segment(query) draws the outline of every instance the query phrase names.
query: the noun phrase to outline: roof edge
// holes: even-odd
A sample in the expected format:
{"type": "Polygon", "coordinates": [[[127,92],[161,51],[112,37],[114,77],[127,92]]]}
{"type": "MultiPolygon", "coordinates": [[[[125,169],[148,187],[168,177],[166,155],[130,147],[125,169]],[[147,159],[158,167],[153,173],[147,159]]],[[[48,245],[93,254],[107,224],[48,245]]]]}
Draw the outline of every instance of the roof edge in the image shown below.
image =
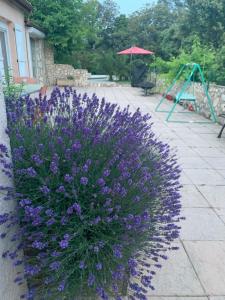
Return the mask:
{"type": "Polygon", "coordinates": [[[26,12],[30,13],[32,10],[32,6],[30,2],[26,0],[10,0],[8,1],[19,7],[26,12]]]}

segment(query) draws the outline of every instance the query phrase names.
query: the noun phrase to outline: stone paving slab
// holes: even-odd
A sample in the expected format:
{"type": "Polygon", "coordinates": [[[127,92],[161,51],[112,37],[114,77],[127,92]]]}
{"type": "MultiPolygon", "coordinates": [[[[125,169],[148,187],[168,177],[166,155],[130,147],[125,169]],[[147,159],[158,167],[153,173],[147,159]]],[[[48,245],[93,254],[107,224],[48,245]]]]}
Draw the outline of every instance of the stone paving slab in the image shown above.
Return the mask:
{"type": "Polygon", "coordinates": [[[187,146],[198,147],[209,147],[209,144],[206,138],[202,138],[198,135],[197,134],[194,136],[188,136],[185,138],[183,137],[182,139],[187,146]]]}
{"type": "Polygon", "coordinates": [[[205,170],[197,169],[185,169],[185,173],[194,185],[213,185],[215,186],[220,185],[224,185],[225,183],[225,181],[222,175],[219,174],[216,170],[212,169],[203,169],[205,170]]]}
{"type": "Polygon", "coordinates": [[[217,208],[225,208],[225,186],[217,186],[216,188],[213,186],[199,186],[198,189],[207,200],[212,207],[217,208]]]}
{"type": "Polygon", "coordinates": [[[221,219],[225,224],[225,209],[214,209],[217,214],[221,219]]]}
{"type": "Polygon", "coordinates": [[[221,240],[225,241],[225,227],[223,222],[211,208],[184,208],[182,213],[187,219],[181,224],[182,228],[181,233],[181,239],[187,241],[216,241],[221,240]]]}
{"type": "Polygon", "coordinates": [[[182,198],[181,199],[182,205],[184,208],[203,207],[209,207],[209,204],[203,196],[199,191],[194,185],[184,185],[181,191],[182,198]]]}
{"type": "Polygon", "coordinates": [[[217,170],[218,172],[224,179],[225,181],[225,170],[217,170]]]}
{"type": "Polygon", "coordinates": [[[225,295],[223,296],[215,296],[209,297],[209,300],[225,300],[225,295]]]}
{"type": "Polygon", "coordinates": [[[201,157],[214,157],[216,158],[221,157],[225,158],[225,153],[221,150],[223,149],[212,147],[199,147],[197,148],[193,148],[194,151],[198,153],[201,157]]]}
{"type": "Polygon", "coordinates": [[[194,157],[188,157],[184,156],[178,160],[180,164],[183,169],[210,169],[212,168],[205,160],[198,156],[194,157]]]}
{"type": "Polygon", "coordinates": [[[182,245],[179,243],[180,250],[169,252],[169,259],[163,263],[162,269],[158,271],[152,282],[155,289],[155,291],[148,291],[148,298],[151,299],[151,296],[181,296],[194,295],[192,296],[200,295],[204,295],[204,291],[199,280],[196,275],[195,271],[194,271],[187,255],[182,245]]]}
{"type": "Polygon", "coordinates": [[[192,157],[190,158],[195,157],[199,157],[199,155],[195,150],[195,148],[187,147],[178,147],[176,148],[178,157],[189,157],[187,158],[192,157]]]}
{"type": "Polygon", "coordinates": [[[225,245],[225,241],[198,241],[194,242],[188,241],[183,243],[187,251],[191,261],[192,262],[200,280],[205,290],[208,295],[225,295],[225,245]]]}
{"type": "Polygon", "coordinates": [[[180,179],[180,183],[183,185],[193,185],[192,182],[185,172],[184,170],[181,174],[180,179]]]}
{"type": "Polygon", "coordinates": [[[206,157],[204,158],[211,167],[216,170],[225,170],[225,156],[221,157],[206,157]]]}
{"type": "MultiPolygon", "coordinates": [[[[166,297],[152,297],[148,299],[153,300],[208,300],[208,298],[206,297],[182,297],[184,296],[178,297],[170,297],[164,296],[166,297]]],[[[220,299],[212,299],[215,300],[220,300],[220,299]]],[[[221,300],[224,300],[222,298],[221,300]]]]}

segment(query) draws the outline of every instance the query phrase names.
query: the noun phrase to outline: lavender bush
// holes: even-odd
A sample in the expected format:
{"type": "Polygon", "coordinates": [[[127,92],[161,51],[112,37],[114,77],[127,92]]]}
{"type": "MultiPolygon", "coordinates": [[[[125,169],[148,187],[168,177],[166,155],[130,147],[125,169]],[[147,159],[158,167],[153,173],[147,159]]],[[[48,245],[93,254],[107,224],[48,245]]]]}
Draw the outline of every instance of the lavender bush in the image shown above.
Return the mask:
{"type": "Polygon", "coordinates": [[[170,244],[180,235],[178,226],[180,209],[179,178],[180,172],[175,156],[171,154],[169,147],[156,139],[151,129],[151,119],[149,115],[142,115],[138,109],[135,113],[129,112],[129,108],[121,109],[116,105],[100,100],[94,94],[91,99],[86,95],[78,95],[75,90],[67,89],[62,92],[56,87],[49,99],[40,97],[33,100],[28,97],[8,104],[8,130],[11,140],[13,165],[8,164],[8,152],[4,145],[0,145],[1,161],[4,172],[9,176],[14,178],[15,191],[8,187],[0,187],[7,192],[6,201],[16,197],[17,205],[16,211],[0,215],[0,223],[4,229],[0,237],[10,236],[14,247],[3,253],[3,257],[11,259],[15,266],[24,265],[25,275],[19,274],[15,281],[20,285],[24,280],[28,281],[29,293],[20,297],[30,299],[95,299],[99,297],[103,299],[121,299],[121,283],[129,278],[129,291],[131,299],[146,299],[145,295],[148,288],[153,289],[151,281],[156,269],[161,267],[160,261],[167,258],[166,253],[167,249],[177,249],[170,244]],[[12,235],[10,228],[19,223],[19,229],[12,235]],[[19,254],[22,249],[24,253],[23,260],[19,259],[19,254]]]}

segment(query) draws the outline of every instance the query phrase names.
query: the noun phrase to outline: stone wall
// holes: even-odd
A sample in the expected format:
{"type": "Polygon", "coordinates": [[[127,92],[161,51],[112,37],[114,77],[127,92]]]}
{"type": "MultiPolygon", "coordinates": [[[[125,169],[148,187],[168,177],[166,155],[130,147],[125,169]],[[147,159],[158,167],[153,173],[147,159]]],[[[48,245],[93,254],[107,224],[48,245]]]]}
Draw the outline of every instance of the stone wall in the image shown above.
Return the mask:
{"type": "MultiPolygon", "coordinates": [[[[194,94],[196,98],[196,102],[199,108],[201,113],[208,118],[210,117],[210,113],[209,109],[208,102],[203,86],[201,83],[193,83],[186,92],[192,94],[194,94]]],[[[219,86],[214,84],[210,84],[209,89],[209,94],[211,97],[214,109],[218,117],[221,113],[225,112],[225,86],[219,86]]],[[[166,82],[160,79],[157,84],[157,88],[158,92],[163,93],[164,93],[169,86],[166,82]]],[[[182,84],[183,83],[176,83],[172,90],[168,93],[174,97],[175,97],[177,93],[181,90],[182,84]]],[[[220,119],[219,117],[219,121],[221,121],[220,119]]]]}
{"type": "Polygon", "coordinates": [[[76,86],[87,86],[88,84],[88,71],[83,69],[74,69],[71,65],[61,64],[55,64],[54,61],[54,54],[52,48],[50,48],[46,43],[45,48],[45,58],[46,70],[47,84],[50,85],[55,85],[59,83],[59,81],[63,81],[65,82],[68,78],[68,76],[73,78],[73,85],[76,86]]]}

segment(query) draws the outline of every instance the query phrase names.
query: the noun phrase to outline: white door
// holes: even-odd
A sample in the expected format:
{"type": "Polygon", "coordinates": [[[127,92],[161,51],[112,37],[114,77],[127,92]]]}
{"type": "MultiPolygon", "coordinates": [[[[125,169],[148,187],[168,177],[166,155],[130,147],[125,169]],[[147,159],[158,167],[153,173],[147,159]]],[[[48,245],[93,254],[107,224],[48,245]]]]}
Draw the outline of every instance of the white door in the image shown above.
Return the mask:
{"type": "Polygon", "coordinates": [[[25,48],[26,50],[25,43],[25,34],[21,25],[15,25],[16,44],[17,48],[17,54],[19,69],[19,73],[21,77],[26,77],[28,76],[27,72],[26,59],[26,53],[25,48]]]}

